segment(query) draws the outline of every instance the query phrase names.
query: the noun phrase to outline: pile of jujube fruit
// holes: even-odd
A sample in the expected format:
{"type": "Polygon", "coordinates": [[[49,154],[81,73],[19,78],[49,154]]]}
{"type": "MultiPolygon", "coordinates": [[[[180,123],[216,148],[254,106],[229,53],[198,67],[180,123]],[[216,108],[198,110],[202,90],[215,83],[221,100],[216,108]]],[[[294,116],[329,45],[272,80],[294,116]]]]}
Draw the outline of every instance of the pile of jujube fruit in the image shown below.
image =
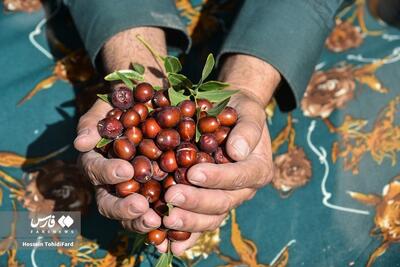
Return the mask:
{"type": "MultiPolygon", "coordinates": [[[[164,193],[170,187],[176,184],[190,184],[186,176],[189,168],[195,164],[204,163],[212,163],[221,164],[233,162],[225,152],[225,143],[231,129],[236,123],[238,116],[234,108],[227,106],[215,117],[207,114],[208,110],[212,109],[213,103],[206,99],[185,100],[172,107],[166,90],[155,90],[151,84],[143,82],[139,84],[132,90],[124,86],[120,86],[114,89],[109,97],[113,109],[109,111],[105,118],[98,122],[98,132],[103,139],[109,140],[108,144],[97,149],[107,158],[119,158],[130,162],[134,170],[134,175],[131,180],[115,185],[115,194],[120,197],[125,197],[134,193],[139,193],[147,199],[151,206],[161,217],[168,214],[169,207],[163,198],[164,193]],[[196,143],[196,126],[200,135],[196,143]]],[[[150,244],[159,245],[167,238],[173,241],[181,241],[186,240],[191,236],[190,232],[171,230],[162,227],[148,233],[147,239],[150,244]]]]}

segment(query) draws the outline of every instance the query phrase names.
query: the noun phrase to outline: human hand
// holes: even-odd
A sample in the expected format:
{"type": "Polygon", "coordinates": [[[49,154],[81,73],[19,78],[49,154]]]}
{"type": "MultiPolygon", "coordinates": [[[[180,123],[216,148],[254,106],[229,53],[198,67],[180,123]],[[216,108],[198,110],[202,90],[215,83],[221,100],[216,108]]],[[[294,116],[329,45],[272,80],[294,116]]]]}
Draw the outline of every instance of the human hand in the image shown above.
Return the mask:
{"type": "MultiPolygon", "coordinates": [[[[238,206],[243,202],[252,198],[255,194],[257,189],[269,183],[273,176],[273,168],[270,137],[266,125],[264,109],[280,81],[280,74],[267,63],[253,57],[242,55],[236,55],[226,60],[220,76],[222,81],[230,83],[233,89],[240,89],[241,92],[233,96],[229,104],[237,110],[239,117],[238,122],[229,135],[226,145],[227,154],[237,162],[219,165],[206,163],[192,166],[187,174],[190,182],[198,187],[178,184],[170,188],[165,195],[165,200],[175,206],[167,217],[163,217],[163,224],[168,228],[198,233],[217,229],[230,210],[238,206]],[[250,86],[247,81],[252,81],[250,86]]],[[[185,248],[178,245],[173,248],[175,254],[182,254],[185,248]]],[[[162,251],[167,250],[167,243],[165,242],[158,247],[162,251]]]]}
{"type": "MultiPolygon", "coordinates": [[[[107,159],[94,150],[97,143],[100,139],[97,129],[97,123],[106,116],[107,112],[113,108],[110,105],[100,100],[98,100],[87,113],[80,118],[77,129],[78,135],[74,142],[75,148],[82,153],[78,160],[80,164],[92,183],[96,186],[96,195],[99,212],[106,217],[113,219],[120,220],[126,229],[143,233],[158,228],[161,223],[161,218],[150,208],[146,199],[141,194],[133,194],[123,198],[119,198],[111,194],[107,190],[107,186],[125,181],[131,179],[134,173],[132,165],[126,161],[118,159],[107,159]]],[[[145,27],[147,28],[136,28],[128,30],[118,34],[110,39],[104,46],[101,53],[104,70],[107,73],[120,69],[128,69],[132,61],[142,64],[148,69],[152,68],[159,69],[159,64],[153,57],[150,52],[134,38],[138,34],[142,35],[149,42],[162,54],[166,54],[166,46],[164,33],[161,29],[145,27]]],[[[146,71],[146,80],[150,82],[154,85],[162,85],[162,80],[150,71],[146,71]]]]}

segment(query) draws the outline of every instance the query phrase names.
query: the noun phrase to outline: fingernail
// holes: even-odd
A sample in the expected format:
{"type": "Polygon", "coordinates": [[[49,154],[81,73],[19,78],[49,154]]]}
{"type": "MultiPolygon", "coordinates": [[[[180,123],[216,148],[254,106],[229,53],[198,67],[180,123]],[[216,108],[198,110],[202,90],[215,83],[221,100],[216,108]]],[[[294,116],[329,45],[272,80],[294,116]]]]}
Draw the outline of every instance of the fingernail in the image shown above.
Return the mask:
{"type": "Polygon", "coordinates": [[[171,200],[170,203],[174,205],[178,205],[178,206],[183,204],[185,202],[185,198],[183,194],[179,193],[178,193],[174,195],[171,200]]]}
{"type": "Polygon", "coordinates": [[[201,184],[205,182],[207,178],[205,174],[201,172],[196,172],[196,173],[189,177],[189,181],[195,184],[201,184]]]}
{"type": "Polygon", "coordinates": [[[174,229],[178,228],[178,229],[182,227],[183,227],[183,222],[182,220],[178,218],[179,219],[174,220],[176,221],[171,225],[171,228],[175,228],[174,229]]]}
{"type": "Polygon", "coordinates": [[[247,157],[250,149],[248,144],[245,140],[240,138],[240,139],[235,140],[232,144],[232,146],[237,152],[239,154],[243,157],[247,157]]]}
{"type": "Polygon", "coordinates": [[[127,168],[120,167],[118,168],[117,168],[116,172],[116,176],[120,178],[131,178],[130,175],[129,170],[125,169],[127,168]]]}

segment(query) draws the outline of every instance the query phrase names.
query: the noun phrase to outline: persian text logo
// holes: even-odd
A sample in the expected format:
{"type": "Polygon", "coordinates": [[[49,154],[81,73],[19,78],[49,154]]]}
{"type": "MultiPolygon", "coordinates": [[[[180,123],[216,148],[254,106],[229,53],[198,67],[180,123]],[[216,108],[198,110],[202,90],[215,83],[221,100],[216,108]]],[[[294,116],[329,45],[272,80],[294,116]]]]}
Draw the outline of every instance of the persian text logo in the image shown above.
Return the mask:
{"type": "MultiPolygon", "coordinates": [[[[39,218],[32,218],[31,220],[31,224],[30,224],[32,228],[54,228],[56,225],[55,216],[52,214],[45,217],[39,218]]],[[[59,225],[63,228],[66,228],[64,227],[70,228],[74,222],[73,218],[72,217],[68,215],[66,216],[62,215],[57,221],[59,225]]]]}
{"type": "Polygon", "coordinates": [[[31,221],[31,227],[34,228],[53,228],[55,225],[55,216],[53,215],[48,215],[48,216],[40,218],[32,218],[31,221]]]}
{"type": "Polygon", "coordinates": [[[59,233],[68,234],[72,234],[76,231],[70,227],[74,225],[74,219],[70,215],[66,215],[62,214],[57,216],[53,214],[42,216],[37,216],[31,219],[30,224],[31,228],[30,233],[32,234],[37,233],[46,234],[44,233],[52,234],[59,233]]]}

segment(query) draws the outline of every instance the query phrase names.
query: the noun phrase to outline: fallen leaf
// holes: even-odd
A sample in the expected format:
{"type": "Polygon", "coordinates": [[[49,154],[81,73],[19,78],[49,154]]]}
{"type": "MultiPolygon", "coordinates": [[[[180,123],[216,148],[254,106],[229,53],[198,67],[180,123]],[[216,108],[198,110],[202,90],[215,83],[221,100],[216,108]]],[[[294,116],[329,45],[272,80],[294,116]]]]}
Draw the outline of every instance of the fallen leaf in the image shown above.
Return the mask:
{"type": "Polygon", "coordinates": [[[69,145],[67,145],[47,155],[39,157],[27,158],[18,154],[11,152],[0,152],[0,166],[5,167],[9,167],[20,168],[23,166],[29,166],[34,165],[47,160],[56,156],[62,153],[68,149],[69,145]]]}
{"type": "Polygon", "coordinates": [[[17,106],[19,106],[23,104],[27,101],[29,100],[40,91],[43,90],[48,89],[52,86],[54,85],[54,84],[58,79],[59,78],[54,75],[52,75],[47,78],[41,81],[18,102],[17,106]]]}

